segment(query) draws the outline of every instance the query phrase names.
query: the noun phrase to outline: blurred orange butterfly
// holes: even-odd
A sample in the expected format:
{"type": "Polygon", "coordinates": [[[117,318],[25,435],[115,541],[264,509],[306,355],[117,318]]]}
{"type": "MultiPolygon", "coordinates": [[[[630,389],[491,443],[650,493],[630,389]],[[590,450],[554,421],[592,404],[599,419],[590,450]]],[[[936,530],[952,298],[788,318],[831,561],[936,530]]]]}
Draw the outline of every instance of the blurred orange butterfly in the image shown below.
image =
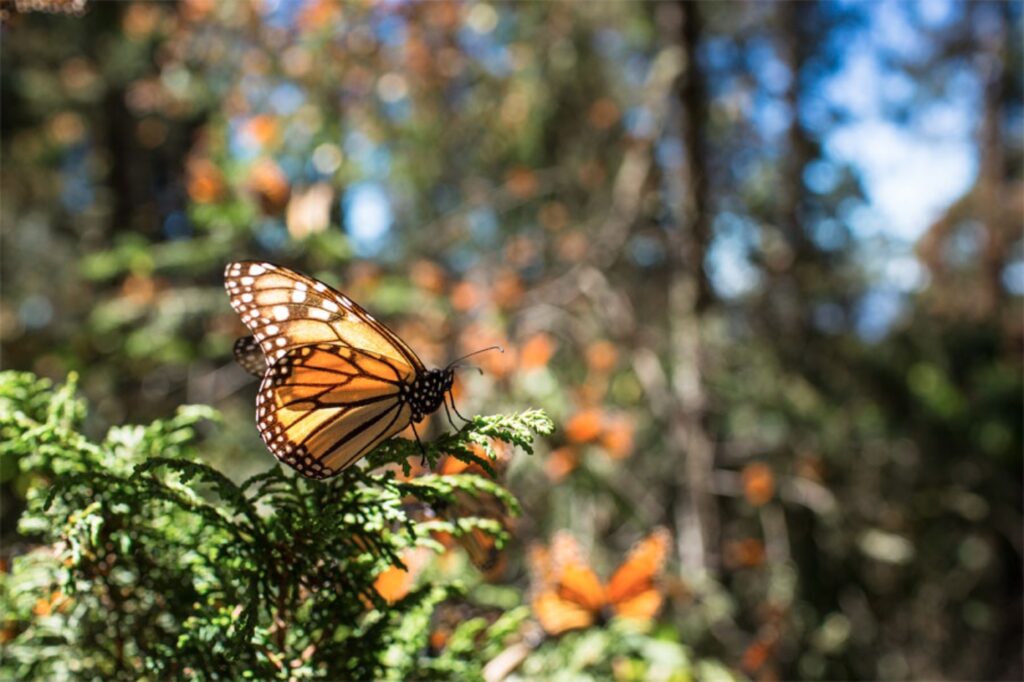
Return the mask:
{"type": "Polygon", "coordinates": [[[564,532],[556,534],[549,548],[538,546],[531,550],[530,561],[532,584],[531,606],[537,620],[548,634],[555,635],[605,622],[615,617],[647,622],[653,620],[665,599],[656,583],[664,568],[671,538],[665,529],[659,529],[636,544],[620,567],[616,570],[607,584],[603,584],[583,559],[581,549],[572,536],[564,532]]]}
{"type": "Polygon", "coordinates": [[[247,261],[227,264],[224,282],[231,304],[253,335],[235,342],[235,357],[246,370],[263,377],[257,397],[256,420],[261,437],[275,456],[307,477],[321,479],[336,475],[373,450],[379,444],[411,425],[418,441],[415,425],[444,405],[447,413],[449,401],[458,416],[451,394],[455,362],[443,369],[427,370],[415,352],[393,332],[349,298],[316,279],[271,263],[247,261]]]}
{"type": "MultiPolygon", "coordinates": [[[[461,628],[468,625],[464,633],[471,634],[474,645],[482,647],[487,643],[488,637],[487,629],[496,623],[505,612],[503,608],[475,603],[459,597],[454,597],[437,604],[431,615],[428,643],[428,650],[431,656],[438,656],[449,643],[452,635],[461,628]]],[[[484,676],[484,680],[495,679],[484,676]]]]}
{"type": "MultiPolygon", "coordinates": [[[[470,531],[458,537],[457,541],[465,550],[474,566],[490,581],[497,580],[507,567],[507,557],[497,545],[496,537],[478,528],[474,528],[470,531]]],[[[453,504],[437,511],[440,516],[450,521],[455,521],[460,518],[475,517],[492,519],[497,521],[507,528],[510,522],[508,511],[502,501],[491,495],[473,496],[460,492],[456,496],[453,504]]],[[[464,473],[470,473],[490,478],[486,471],[477,464],[465,462],[449,455],[440,464],[438,471],[441,475],[450,475],[464,473]]],[[[500,458],[494,462],[496,471],[499,475],[508,461],[504,458],[500,458]]]]}
{"type": "Polygon", "coordinates": [[[377,575],[373,585],[376,592],[389,604],[393,604],[409,594],[418,576],[430,561],[432,551],[424,547],[414,547],[403,551],[400,558],[404,567],[397,565],[390,566],[377,575]]]}

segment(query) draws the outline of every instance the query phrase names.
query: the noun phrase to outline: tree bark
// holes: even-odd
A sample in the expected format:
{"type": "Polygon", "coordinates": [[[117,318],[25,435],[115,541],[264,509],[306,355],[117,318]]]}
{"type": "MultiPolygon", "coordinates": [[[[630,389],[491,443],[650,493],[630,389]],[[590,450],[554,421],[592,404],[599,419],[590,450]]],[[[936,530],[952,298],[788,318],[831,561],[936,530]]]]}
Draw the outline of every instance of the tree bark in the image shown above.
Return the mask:
{"type": "Polygon", "coordinates": [[[685,58],[685,70],[678,90],[686,171],[680,176],[682,201],[677,211],[678,227],[670,231],[668,269],[668,301],[669,375],[673,404],[669,419],[669,452],[681,461],[671,485],[669,504],[673,511],[677,547],[682,569],[687,572],[715,571],[718,566],[718,513],[712,491],[714,463],[714,444],[706,429],[707,399],[702,368],[702,316],[710,301],[710,288],[703,268],[710,238],[709,193],[706,146],[707,94],[697,59],[701,33],[699,3],[679,2],[680,40],[685,58]]]}

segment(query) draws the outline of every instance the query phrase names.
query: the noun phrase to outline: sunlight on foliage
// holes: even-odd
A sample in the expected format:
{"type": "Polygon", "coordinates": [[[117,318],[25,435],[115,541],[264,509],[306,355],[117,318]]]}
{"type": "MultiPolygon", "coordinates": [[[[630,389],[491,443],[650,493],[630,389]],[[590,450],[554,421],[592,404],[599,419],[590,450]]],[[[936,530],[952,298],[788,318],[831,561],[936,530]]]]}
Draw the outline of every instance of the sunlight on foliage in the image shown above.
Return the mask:
{"type": "MultiPolygon", "coordinates": [[[[218,418],[212,409],[183,406],[174,417],[144,426],[116,426],[97,444],[81,434],[87,406],[75,394],[75,376],[58,389],[28,373],[0,374],[0,425],[4,438],[2,457],[17,457],[22,472],[31,476],[29,508],[20,521],[21,533],[47,543],[15,559],[11,572],[3,575],[5,673],[18,677],[109,676],[297,678],[315,675],[334,679],[405,678],[475,671],[525,617],[521,609],[491,623],[469,620],[449,636],[450,646],[440,656],[424,657],[434,608],[461,591],[454,585],[423,586],[389,607],[372,587],[378,573],[399,561],[399,551],[415,545],[441,549],[432,533],[443,532],[457,537],[475,527],[494,531],[493,525],[412,513],[416,509],[453,503],[455,495],[495,495],[515,510],[515,500],[497,484],[472,474],[398,480],[392,472],[348,471],[324,484],[310,481],[275,468],[238,483],[201,461],[196,445],[203,422],[218,418]]],[[[520,414],[477,418],[467,428],[428,445],[432,462],[443,452],[470,457],[470,443],[489,444],[494,439],[529,449],[536,434],[550,433],[553,424],[540,412],[531,411],[520,414]]],[[[397,460],[416,446],[397,440],[373,458],[376,463],[397,460]]]]}

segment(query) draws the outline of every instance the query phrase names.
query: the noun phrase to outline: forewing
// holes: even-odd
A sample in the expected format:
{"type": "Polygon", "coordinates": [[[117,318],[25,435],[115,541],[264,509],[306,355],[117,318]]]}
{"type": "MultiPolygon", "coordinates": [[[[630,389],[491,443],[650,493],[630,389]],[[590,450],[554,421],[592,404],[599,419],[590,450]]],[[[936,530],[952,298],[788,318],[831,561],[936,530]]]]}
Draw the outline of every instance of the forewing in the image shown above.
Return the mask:
{"type": "Polygon", "coordinates": [[[334,344],[318,344],[290,349],[268,369],[257,397],[257,424],[262,438],[276,457],[308,477],[325,478],[335,475],[369,452],[378,444],[408,426],[412,412],[402,397],[402,385],[412,375],[413,369],[391,358],[334,344]]]}
{"type": "Polygon", "coordinates": [[[547,548],[536,546],[530,550],[529,561],[531,580],[531,608],[538,622],[548,634],[557,635],[570,630],[588,627],[594,623],[596,615],[593,611],[572,600],[560,595],[558,589],[558,577],[552,564],[551,552],[547,548]]]}
{"type": "Polygon", "coordinates": [[[346,296],[317,280],[292,270],[266,262],[243,261],[229,263],[225,270],[225,285],[231,304],[251,331],[271,364],[297,347],[322,343],[336,344],[380,355],[423,373],[424,367],[418,357],[397,335],[346,296]]]}
{"type": "Polygon", "coordinates": [[[596,614],[604,607],[607,602],[605,589],[597,576],[584,559],[580,547],[572,536],[565,532],[559,532],[552,538],[551,555],[551,564],[557,591],[560,596],[574,602],[596,614]]]}
{"type": "Polygon", "coordinates": [[[265,356],[260,346],[256,341],[254,337],[250,335],[236,340],[233,351],[237,363],[247,372],[257,377],[262,378],[265,372],[267,366],[265,356]]]}
{"type": "Polygon", "coordinates": [[[616,570],[608,584],[607,593],[608,598],[615,615],[636,620],[650,620],[654,618],[663,603],[663,595],[657,584],[666,562],[670,545],[670,534],[664,529],[659,529],[639,542],[630,552],[623,564],[616,570]]]}

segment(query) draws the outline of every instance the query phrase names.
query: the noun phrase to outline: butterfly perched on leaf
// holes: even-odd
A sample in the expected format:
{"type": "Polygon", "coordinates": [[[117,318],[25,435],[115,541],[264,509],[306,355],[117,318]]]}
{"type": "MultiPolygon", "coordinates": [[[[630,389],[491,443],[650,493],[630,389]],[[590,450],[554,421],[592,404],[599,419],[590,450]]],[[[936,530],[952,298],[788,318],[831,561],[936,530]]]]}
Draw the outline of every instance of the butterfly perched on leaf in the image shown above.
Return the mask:
{"type": "Polygon", "coordinates": [[[427,369],[413,350],[396,334],[345,295],[307,275],[266,262],[244,261],[227,264],[224,282],[231,304],[253,335],[236,341],[235,357],[244,368],[262,378],[256,400],[256,421],[261,437],[277,458],[309,478],[322,479],[337,475],[386,440],[411,425],[418,441],[415,425],[449,402],[458,415],[451,393],[454,363],[443,369],[427,369]]]}
{"type": "Polygon", "coordinates": [[[537,546],[532,549],[529,557],[532,586],[531,608],[542,628],[550,635],[557,635],[571,630],[587,628],[617,617],[643,622],[651,622],[662,606],[664,596],[658,584],[668,556],[670,537],[666,530],[659,529],[637,543],[607,583],[602,583],[593,570],[584,560],[582,550],[572,536],[562,531],[555,535],[549,547],[537,546]]]}

